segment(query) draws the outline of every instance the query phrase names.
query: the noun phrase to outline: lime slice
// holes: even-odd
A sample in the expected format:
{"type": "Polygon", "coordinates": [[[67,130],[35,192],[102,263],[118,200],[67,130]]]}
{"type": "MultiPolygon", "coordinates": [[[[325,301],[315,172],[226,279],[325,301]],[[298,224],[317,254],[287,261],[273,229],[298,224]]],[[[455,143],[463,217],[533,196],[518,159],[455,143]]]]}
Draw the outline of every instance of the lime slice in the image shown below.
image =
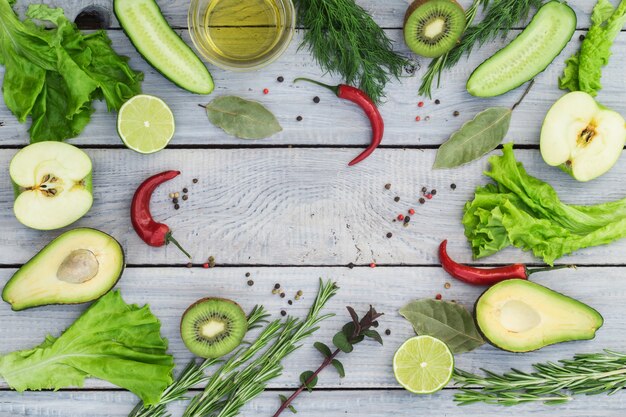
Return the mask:
{"type": "Polygon", "coordinates": [[[119,111],[117,121],[117,127],[119,136],[127,147],[142,154],[148,154],[156,152],[165,148],[173,136],[175,128],[175,124],[174,117],[170,109],[164,101],[157,97],[149,95],[136,95],[123,104],[119,111]]]}
{"type": "Polygon", "coordinates": [[[454,357],[446,344],[438,339],[424,335],[411,338],[401,345],[395,354],[393,360],[393,368],[396,379],[406,390],[418,394],[430,394],[442,389],[450,381],[454,367],[454,357]]]}

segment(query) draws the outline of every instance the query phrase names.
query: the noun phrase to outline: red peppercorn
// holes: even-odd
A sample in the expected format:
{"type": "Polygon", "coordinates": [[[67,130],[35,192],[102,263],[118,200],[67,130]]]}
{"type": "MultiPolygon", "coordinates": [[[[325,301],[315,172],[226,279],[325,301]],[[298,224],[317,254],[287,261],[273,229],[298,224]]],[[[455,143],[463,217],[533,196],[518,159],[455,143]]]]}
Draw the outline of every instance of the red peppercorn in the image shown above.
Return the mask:
{"type": "Polygon", "coordinates": [[[408,210],[408,212],[410,215],[414,215],[415,214],[415,210],[411,208],[411,209],[408,210]]]}
{"type": "Polygon", "coordinates": [[[419,106],[420,108],[424,106],[424,102],[422,101],[421,100],[418,104],[418,108],[419,106]]]}
{"type": "Polygon", "coordinates": [[[400,214],[397,216],[397,218],[400,222],[401,221],[404,219],[404,215],[400,214]]]}
{"type": "Polygon", "coordinates": [[[440,300],[442,299],[442,295],[440,294],[436,294],[435,298],[436,300],[440,300]]]}
{"type": "Polygon", "coordinates": [[[265,88],[263,91],[264,94],[268,94],[269,93],[269,89],[265,88]]]}
{"type": "Polygon", "coordinates": [[[415,121],[419,122],[421,119],[421,117],[420,116],[416,116],[415,119],[415,121]]]}
{"type": "Polygon", "coordinates": [[[208,269],[209,267],[209,263],[204,263],[203,266],[204,269],[208,269]]]}
{"type": "Polygon", "coordinates": [[[431,194],[427,194],[424,196],[428,199],[432,199],[433,197],[433,195],[431,194]]]}
{"type": "Polygon", "coordinates": [[[373,261],[370,265],[371,268],[375,268],[376,267],[376,263],[373,263],[373,261]]]}

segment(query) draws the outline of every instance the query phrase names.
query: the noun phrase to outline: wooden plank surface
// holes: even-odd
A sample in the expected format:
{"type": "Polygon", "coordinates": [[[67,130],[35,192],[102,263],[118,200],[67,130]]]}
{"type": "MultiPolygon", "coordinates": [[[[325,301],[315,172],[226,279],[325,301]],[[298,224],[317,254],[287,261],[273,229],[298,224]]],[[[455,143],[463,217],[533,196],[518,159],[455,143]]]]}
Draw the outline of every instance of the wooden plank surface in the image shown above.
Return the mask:
{"type": "MultiPolygon", "coordinates": [[[[183,264],[188,261],[175,247],[155,248],[145,245],[132,230],[128,213],[133,192],[146,176],[168,169],[182,169],[184,174],[158,189],[152,204],[155,217],[171,226],[177,239],[191,252],[196,263],[203,263],[210,254],[221,264],[309,265],[388,264],[437,264],[437,245],[445,238],[450,240],[450,251],[459,260],[470,261],[470,254],[461,223],[463,204],[472,198],[475,187],[489,182],[482,172],[487,166],[486,158],[456,170],[431,170],[436,150],[377,150],[366,162],[350,168],[346,163],[357,153],[357,149],[286,149],[213,149],[167,150],[147,157],[127,150],[87,149],[94,162],[94,205],[88,214],[70,227],[85,226],[99,228],[117,237],[126,249],[129,264],[183,264]],[[176,212],[167,194],[189,186],[190,197],[176,212]],[[392,219],[412,207],[417,211],[407,229],[392,219]],[[422,206],[417,202],[422,186],[439,191],[436,196],[422,206]],[[392,183],[391,190],[384,190],[385,183],[392,183]],[[193,178],[199,178],[198,185],[191,184],[193,178]],[[456,183],[456,190],[451,190],[450,183],[456,183]]],[[[625,197],[626,153],[610,172],[591,183],[579,183],[560,170],[545,165],[537,150],[516,150],[516,154],[530,173],[551,183],[567,203],[588,204],[617,200],[625,197]]],[[[23,227],[12,214],[12,189],[0,188],[0,264],[21,264],[33,256],[33,248],[39,248],[61,232],[40,232],[23,227]]],[[[585,249],[560,261],[581,264],[624,264],[625,239],[607,246],[585,249]]],[[[539,262],[536,258],[517,249],[509,249],[480,261],[488,263],[507,263],[513,261],[539,262]]],[[[7,166],[16,149],[0,150],[0,166],[7,166]]],[[[0,184],[10,184],[8,170],[0,170],[0,184]]]]}
{"type": "MultiPolygon", "coordinates": [[[[556,406],[545,406],[534,404],[518,406],[513,409],[493,406],[483,407],[476,405],[460,407],[452,403],[453,391],[445,390],[431,396],[418,396],[402,391],[369,390],[365,391],[319,391],[299,397],[295,404],[298,411],[297,417],[341,416],[352,417],[380,417],[384,416],[411,417],[418,415],[426,415],[434,417],[458,417],[465,416],[500,417],[511,412],[517,417],[621,417],[626,406],[626,396],[616,395],[611,397],[601,396],[592,396],[578,399],[568,404],[556,406]]],[[[135,404],[135,398],[132,394],[121,392],[96,392],[31,392],[24,394],[12,393],[2,393],[0,400],[0,414],[10,416],[22,416],[47,417],[51,416],[76,417],[94,417],[125,416],[135,404]]],[[[289,392],[273,391],[264,393],[245,407],[242,411],[242,416],[271,416],[280,405],[278,394],[289,395],[289,392]]],[[[170,409],[174,416],[180,416],[184,410],[184,403],[174,403],[170,409]]],[[[292,416],[287,412],[281,416],[292,416]]]]}
{"type": "MultiPolygon", "coordinates": [[[[125,246],[130,264],[118,286],[127,302],[149,303],[161,322],[179,367],[192,357],[179,338],[178,323],[184,308],[200,297],[212,295],[234,298],[247,310],[257,303],[265,305],[276,318],[282,309],[301,317],[309,307],[319,277],[332,278],[343,288],[327,308],[337,314],[285,362],[285,373],[269,385],[273,389],[248,405],[242,415],[271,415],[278,405],[277,390],[295,388],[301,371],[316,367],[321,359],[311,345],[316,340],[327,342],[347,318],[344,307],[351,304],[360,312],[372,303],[384,313],[380,330],[390,330],[383,347],[371,343],[359,345],[355,352],[343,358],[348,377],[340,379],[330,370],[321,376],[318,392],[298,398],[299,416],[465,416],[497,416],[512,412],[519,416],[602,417],[623,416],[626,395],[586,397],[561,406],[526,405],[512,409],[479,405],[462,408],[453,404],[454,387],[431,396],[417,397],[399,389],[391,370],[391,357],[398,346],[414,332],[396,310],[408,300],[441,294],[471,307],[482,290],[452,281],[437,265],[436,249],[441,239],[450,238],[449,251],[460,261],[472,261],[460,221],[463,204],[472,197],[474,186],[488,182],[481,172],[488,166],[485,159],[456,170],[431,171],[436,149],[457,128],[487,106],[510,106],[521,95],[521,88],[496,99],[478,100],[465,93],[464,84],[474,68],[520,32],[487,44],[445,75],[443,88],[435,92],[439,105],[417,96],[420,78],[429,61],[412,57],[419,70],[389,84],[387,102],[380,108],[387,126],[383,146],[409,149],[380,149],[363,164],[350,169],[345,165],[369,140],[369,124],[358,108],[310,85],[292,85],[294,76],[322,77],[323,73],[306,52],[297,50],[304,31],[297,33],[290,48],[277,63],[255,73],[231,73],[209,66],[216,82],[216,92],[206,97],[191,95],[168,83],[141,59],[120,30],[108,0],[42,0],[49,4],[63,6],[71,19],[87,7],[104,9],[116,51],[131,57],[131,66],[145,72],[144,92],[163,97],[173,109],[178,127],[171,149],[146,157],[123,149],[115,130],[115,114],[108,114],[101,102],[84,134],[71,142],[86,147],[95,165],[95,204],[89,214],[73,226],[97,227],[114,235],[125,246]],[[152,207],[156,217],[171,225],[177,238],[192,252],[198,264],[213,254],[219,266],[215,269],[183,268],[186,259],[174,248],[149,248],[137,238],[127,218],[132,192],[143,178],[160,170],[183,168],[184,175],[157,190],[152,207]],[[211,125],[197,105],[225,93],[263,101],[278,117],[285,131],[264,141],[245,141],[230,137],[211,125]],[[291,294],[303,289],[305,298],[291,306],[270,292],[277,281],[291,294]],[[191,198],[176,212],[166,194],[189,185],[191,198]],[[391,220],[412,206],[418,210],[407,229],[391,220]],[[437,196],[422,207],[417,202],[422,186],[438,189],[437,196]],[[314,95],[321,98],[319,105],[312,102],[314,95]],[[191,188],[192,177],[201,181],[191,188]],[[287,82],[275,82],[280,74],[287,82]],[[377,269],[365,266],[376,261],[377,269]]],[[[535,276],[536,281],[592,305],[602,313],[606,321],[595,340],[562,344],[523,355],[504,352],[487,345],[457,357],[457,367],[474,372],[483,367],[500,372],[513,366],[528,370],[531,363],[568,358],[575,353],[626,348],[624,240],[605,247],[586,249],[560,261],[590,266],[535,276]]],[[[0,416],[125,416],[135,403],[135,397],[100,380],[88,379],[84,389],[17,394],[0,382],[0,416]]],[[[544,114],[561,93],[556,86],[565,58],[579,48],[578,37],[586,31],[593,0],[571,0],[579,20],[574,38],[547,71],[538,76],[534,88],[514,114],[508,140],[535,149],[544,114]]],[[[13,313],[6,303],[0,303],[0,354],[37,345],[47,333],[58,334],[79,316],[86,306],[50,306],[13,313]]],[[[626,155],[611,172],[589,184],[580,184],[556,169],[545,165],[536,149],[515,151],[530,173],[550,182],[568,202],[586,205],[625,197],[626,155]]],[[[43,245],[62,231],[38,232],[23,227],[14,219],[7,169],[0,169],[0,286],[43,245]]],[[[626,115],[624,64],[626,32],[621,32],[613,47],[613,57],[603,72],[604,88],[597,97],[602,103],[626,115]]],[[[358,0],[385,30],[400,52],[411,57],[402,40],[401,23],[409,0],[358,0]]],[[[29,142],[25,126],[17,123],[0,98],[0,167],[7,167],[15,148],[29,142]]],[[[158,0],[169,21],[189,43],[186,27],[187,0],[158,0]]],[[[537,262],[536,258],[512,248],[482,261],[486,263],[537,262]]],[[[182,414],[182,403],[172,408],[174,416],[182,414]]],[[[18,0],[21,12],[28,2],[18,0]]],[[[339,79],[325,76],[331,84],[339,79]]],[[[460,1],[467,8],[471,0],[460,1]]]]}
{"type": "MultiPolygon", "coordinates": [[[[384,347],[372,342],[359,344],[352,353],[341,358],[346,368],[347,378],[341,379],[333,372],[325,372],[318,385],[327,388],[399,388],[392,371],[392,358],[397,347],[414,334],[409,323],[398,314],[398,309],[411,300],[441,295],[445,300],[456,300],[471,309],[483,288],[466,285],[453,280],[439,267],[318,268],[292,268],[256,267],[218,268],[211,269],[193,268],[128,268],[118,285],[126,301],[142,305],[149,302],[153,312],[162,321],[163,333],[170,341],[170,350],[179,366],[185,365],[191,356],[179,336],[179,319],[186,308],[198,299],[209,296],[220,296],[238,301],[246,311],[256,304],[263,304],[274,318],[280,318],[280,310],[299,317],[305,315],[317,290],[319,277],[336,281],[340,288],[337,296],[330,301],[327,310],[337,315],[325,321],[318,332],[306,341],[303,347],[284,361],[284,375],[271,382],[271,388],[295,387],[300,373],[308,369],[315,369],[322,359],[312,346],[314,340],[331,344],[332,336],[350,319],[344,307],[350,305],[361,313],[371,304],[386,315],[381,318],[379,327],[384,339],[384,347]],[[275,283],[281,284],[287,295],[284,299],[271,293],[275,283]],[[287,301],[300,289],[305,296],[290,307],[287,301]],[[249,278],[255,282],[252,288],[246,284],[249,278]],[[448,290],[443,287],[446,281],[452,285],[448,290]],[[392,333],[388,336],[383,334],[388,329],[392,333]]],[[[473,372],[483,368],[504,372],[511,366],[527,369],[531,363],[570,358],[575,353],[600,351],[605,348],[621,351],[626,350],[626,305],[623,301],[626,294],[626,281],[623,268],[583,268],[574,271],[566,270],[534,275],[533,280],[593,306],[604,316],[605,322],[594,340],[561,344],[524,354],[508,353],[486,345],[470,353],[456,355],[456,367],[473,372]]],[[[6,303],[0,303],[0,321],[4,329],[28,329],[28,331],[12,331],[11,336],[0,338],[0,353],[29,348],[40,343],[47,333],[57,334],[73,322],[86,306],[47,306],[13,313],[6,303]]],[[[89,388],[112,387],[108,383],[93,379],[85,385],[89,388]]],[[[0,284],[9,278],[13,270],[0,268],[0,284]]]]}

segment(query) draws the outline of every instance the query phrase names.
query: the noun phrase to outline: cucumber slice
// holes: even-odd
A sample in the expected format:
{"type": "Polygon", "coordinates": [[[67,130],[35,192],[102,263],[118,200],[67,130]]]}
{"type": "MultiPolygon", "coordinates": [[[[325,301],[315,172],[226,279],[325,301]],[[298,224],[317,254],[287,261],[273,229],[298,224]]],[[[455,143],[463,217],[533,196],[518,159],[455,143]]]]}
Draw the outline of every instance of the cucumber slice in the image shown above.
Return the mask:
{"type": "Polygon", "coordinates": [[[171,28],[163,16],[159,7],[154,0],[114,0],[114,11],[116,16],[125,32],[135,47],[148,63],[175,84],[191,92],[199,94],[208,94],[213,91],[214,85],[211,75],[205,65],[192,50],[171,28]]]}
{"type": "Polygon", "coordinates": [[[472,73],[467,83],[467,90],[471,95],[479,97],[490,97],[503,94],[518,87],[546,69],[549,64],[556,58],[571,38],[575,30],[577,21],[575,13],[567,4],[557,1],[551,1],[542,6],[537,12],[528,26],[512,42],[485,61],[472,73]]]}

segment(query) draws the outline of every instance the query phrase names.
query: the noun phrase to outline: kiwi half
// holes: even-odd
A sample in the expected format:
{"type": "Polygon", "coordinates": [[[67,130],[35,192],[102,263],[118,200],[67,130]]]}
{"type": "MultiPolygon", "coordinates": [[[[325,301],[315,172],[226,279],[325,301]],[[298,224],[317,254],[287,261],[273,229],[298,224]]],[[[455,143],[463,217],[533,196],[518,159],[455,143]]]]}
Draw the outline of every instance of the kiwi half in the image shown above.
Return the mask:
{"type": "Polygon", "coordinates": [[[230,300],[218,298],[204,298],[191,305],[184,313],[181,320],[181,332],[182,340],[190,351],[199,357],[208,358],[216,358],[227,354],[240,345],[247,331],[247,318],[241,307],[236,303],[230,300]]]}
{"type": "Polygon", "coordinates": [[[408,9],[405,15],[404,26],[404,36],[407,46],[415,53],[421,56],[434,58],[442,55],[450,50],[456,45],[464,30],[466,21],[464,9],[455,0],[416,0],[408,9]]]}

